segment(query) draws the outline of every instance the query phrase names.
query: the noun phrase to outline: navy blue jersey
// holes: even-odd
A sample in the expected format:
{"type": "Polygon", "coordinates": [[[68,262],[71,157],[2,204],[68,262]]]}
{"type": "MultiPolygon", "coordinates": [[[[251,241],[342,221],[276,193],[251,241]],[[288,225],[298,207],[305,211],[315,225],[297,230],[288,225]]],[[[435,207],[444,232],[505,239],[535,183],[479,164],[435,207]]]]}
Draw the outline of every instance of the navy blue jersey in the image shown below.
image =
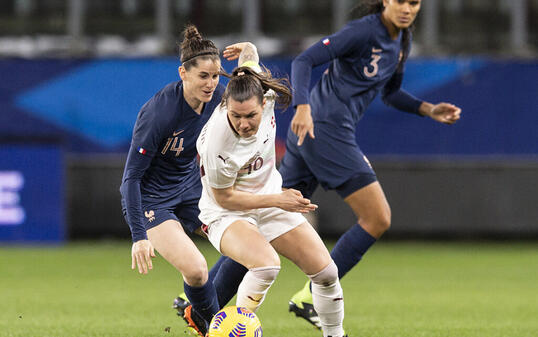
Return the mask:
{"type": "Polygon", "coordinates": [[[219,84],[214,93],[211,101],[205,104],[201,114],[197,114],[188,104],[184,98],[182,82],[178,81],[169,84],[153,96],[140,110],[134,128],[132,140],[124,172],[120,190],[122,194],[122,202],[127,221],[131,229],[133,241],[147,239],[146,231],[143,221],[142,206],[162,209],[167,208],[174,208],[180,201],[181,194],[201,184],[197,160],[196,141],[202,128],[208,120],[216,106],[220,103],[225,88],[219,84]]]}
{"type": "Polygon", "coordinates": [[[378,93],[382,91],[385,102],[406,111],[418,113],[418,108],[422,102],[400,89],[404,69],[397,69],[402,54],[401,49],[402,32],[395,41],[390,36],[387,29],[382,22],[379,14],[373,14],[350,22],[342,29],[336,33],[325,38],[308,49],[296,58],[292,65],[292,84],[295,90],[294,95],[293,105],[310,103],[314,121],[321,121],[344,127],[354,128],[368,106],[378,93]],[[331,61],[328,69],[309,94],[308,89],[312,67],[325,63],[331,61]]]}
{"type": "Polygon", "coordinates": [[[356,142],[356,126],[368,106],[380,91],[384,102],[406,112],[417,113],[422,102],[401,89],[404,68],[400,64],[400,58],[410,50],[402,51],[402,33],[393,41],[379,14],[373,14],[350,22],[340,31],[319,41],[296,58],[292,65],[292,83],[294,90],[293,105],[310,103],[316,138],[305,137],[302,147],[297,145],[298,137],[289,129],[286,143],[286,151],[279,169],[283,179],[283,187],[299,189],[308,198],[319,184],[326,189],[334,189],[344,198],[355,191],[377,180],[374,170],[356,142]],[[309,94],[308,89],[312,67],[331,61],[327,70],[309,94]]]}

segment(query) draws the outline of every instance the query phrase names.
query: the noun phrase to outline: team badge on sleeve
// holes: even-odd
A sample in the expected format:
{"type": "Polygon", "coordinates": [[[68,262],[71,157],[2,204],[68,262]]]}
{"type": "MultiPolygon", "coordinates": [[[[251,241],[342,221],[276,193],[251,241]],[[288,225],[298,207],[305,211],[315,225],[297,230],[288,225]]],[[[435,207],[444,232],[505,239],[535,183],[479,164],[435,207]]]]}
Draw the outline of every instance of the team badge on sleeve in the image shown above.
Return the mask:
{"type": "Polygon", "coordinates": [[[145,149],[141,147],[139,147],[138,150],[139,153],[145,155],[147,153],[146,149],[145,149]]]}
{"type": "Polygon", "coordinates": [[[324,38],[326,39],[322,40],[322,43],[327,46],[328,44],[329,46],[330,42],[329,38],[324,38]]]}

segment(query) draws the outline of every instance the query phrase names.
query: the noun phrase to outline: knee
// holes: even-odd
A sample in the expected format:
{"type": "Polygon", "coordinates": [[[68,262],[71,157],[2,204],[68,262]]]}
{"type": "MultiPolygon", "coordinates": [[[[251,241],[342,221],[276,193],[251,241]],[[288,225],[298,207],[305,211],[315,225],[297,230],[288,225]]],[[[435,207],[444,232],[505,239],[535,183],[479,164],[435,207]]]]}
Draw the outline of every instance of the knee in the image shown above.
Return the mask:
{"type": "Polygon", "coordinates": [[[191,265],[189,269],[182,272],[183,277],[185,282],[189,285],[195,287],[201,287],[207,282],[208,278],[208,270],[207,265],[205,261],[202,263],[196,263],[195,265],[191,265]]]}
{"type": "Polygon", "coordinates": [[[388,207],[382,211],[375,214],[367,218],[360,218],[359,222],[362,227],[366,229],[372,234],[377,237],[381,236],[385,232],[390,229],[391,223],[391,212],[388,207]]]}
{"type": "Polygon", "coordinates": [[[253,268],[248,271],[255,277],[266,282],[270,282],[271,283],[276,279],[278,275],[280,270],[280,266],[275,265],[271,266],[253,268]]]}
{"type": "Polygon", "coordinates": [[[310,280],[311,278],[312,283],[321,285],[326,286],[333,284],[338,280],[338,269],[336,265],[332,259],[331,259],[330,263],[319,272],[313,275],[309,275],[310,280]]]}
{"type": "Polygon", "coordinates": [[[277,252],[273,249],[271,249],[257,258],[255,262],[254,260],[250,265],[245,266],[249,269],[256,268],[270,267],[271,266],[280,267],[280,259],[277,252]]]}
{"type": "Polygon", "coordinates": [[[391,212],[390,208],[388,208],[379,216],[378,221],[378,228],[384,232],[388,230],[390,228],[391,224],[391,212]]]}

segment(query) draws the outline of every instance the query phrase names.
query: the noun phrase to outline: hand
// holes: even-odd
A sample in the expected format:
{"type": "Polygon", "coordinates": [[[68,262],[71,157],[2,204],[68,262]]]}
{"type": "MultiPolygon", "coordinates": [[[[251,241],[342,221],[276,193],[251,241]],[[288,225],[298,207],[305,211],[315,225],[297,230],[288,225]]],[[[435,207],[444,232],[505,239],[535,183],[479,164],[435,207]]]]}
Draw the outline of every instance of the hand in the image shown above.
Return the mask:
{"type": "Polygon", "coordinates": [[[242,43],[238,43],[227,46],[223,52],[223,57],[230,61],[234,60],[239,58],[239,56],[245,47],[250,44],[251,45],[255,48],[255,47],[252,43],[248,42],[240,42],[242,43]]]}
{"type": "Polygon", "coordinates": [[[298,104],[297,107],[296,112],[291,122],[291,130],[299,137],[297,145],[301,146],[307,133],[308,133],[313,140],[315,138],[314,133],[314,125],[313,120],[311,114],[311,108],[309,104],[298,104]]]}
{"type": "Polygon", "coordinates": [[[287,189],[282,192],[279,197],[279,205],[278,207],[284,210],[292,212],[307,213],[316,210],[318,206],[310,202],[310,200],[303,197],[300,191],[293,189],[287,189]]]}
{"type": "Polygon", "coordinates": [[[452,104],[446,103],[440,103],[433,106],[429,115],[433,119],[439,122],[447,124],[453,124],[460,119],[461,109],[456,106],[452,104]]]}
{"type": "Polygon", "coordinates": [[[132,244],[132,264],[131,268],[134,269],[137,264],[139,273],[143,274],[147,274],[149,270],[153,269],[151,258],[156,257],[153,246],[149,240],[140,240],[132,244]]]}

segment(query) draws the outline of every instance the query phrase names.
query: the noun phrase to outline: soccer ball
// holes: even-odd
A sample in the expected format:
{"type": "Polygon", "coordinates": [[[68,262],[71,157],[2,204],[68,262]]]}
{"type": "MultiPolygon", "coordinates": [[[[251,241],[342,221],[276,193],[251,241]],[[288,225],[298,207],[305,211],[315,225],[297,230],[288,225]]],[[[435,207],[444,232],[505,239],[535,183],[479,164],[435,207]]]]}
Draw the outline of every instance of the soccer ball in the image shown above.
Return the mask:
{"type": "Polygon", "coordinates": [[[208,337],[262,337],[263,334],[261,324],[257,316],[249,310],[243,307],[230,306],[221,310],[215,315],[211,321],[208,332],[208,337]]]}

